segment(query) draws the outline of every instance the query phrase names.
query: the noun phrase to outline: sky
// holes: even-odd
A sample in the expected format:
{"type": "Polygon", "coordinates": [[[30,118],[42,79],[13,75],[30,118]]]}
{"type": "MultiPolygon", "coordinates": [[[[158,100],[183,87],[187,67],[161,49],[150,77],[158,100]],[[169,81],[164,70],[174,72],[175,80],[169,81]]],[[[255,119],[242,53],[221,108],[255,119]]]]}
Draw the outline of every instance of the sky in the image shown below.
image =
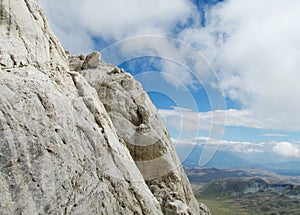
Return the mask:
{"type": "Polygon", "coordinates": [[[207,160],[211,157],[215,150],[225,150],[239,153],[241,157],[251,154],[266,156],[271,156],[279,161],[300,160],[300,49],[300,29],[297,23],[300,18],[300,1],[292,0],[222,0],[153,0],[149,1],[135,0],[127,0],[126,4],[120,0],[50,0],[40,0],[54,31],[65,49],[74,54],[89,53],[95,50],[101,51],[103,60],[123,68],[141,82],[159,111],[169,130],[174,144],[192,146],[203,142],[208,147],[207,160]]]}

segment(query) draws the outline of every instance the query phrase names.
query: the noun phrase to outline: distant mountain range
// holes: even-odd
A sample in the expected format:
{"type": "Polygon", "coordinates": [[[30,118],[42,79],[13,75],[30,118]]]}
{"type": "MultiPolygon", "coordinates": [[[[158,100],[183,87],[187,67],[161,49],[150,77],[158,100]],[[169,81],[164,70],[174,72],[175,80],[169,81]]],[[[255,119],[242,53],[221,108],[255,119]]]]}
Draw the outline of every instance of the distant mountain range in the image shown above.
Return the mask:
{"type": "MultiPolygon", "coordinates": [[[[252,160],[240,158],[240,154],[232,152],[219,150],[218,149],[210,161],[204,167],[227,168],[251,168],[268,170],[281,175],[294,176],[300,176],[300,161],[274,162],[261,162],[260,159],[254,158],[252,160]]],[[[177,152],[181,160],[183,165],[187,167],[195,167],[199,166],[199,159],[204,148],[200,146],[194,146],[192,150],[188,153],[181,147],[177,152]]]]}
{"type": "Polygon", "coordinates": [[[244,214],[248,215],[253,214],[300,214],[300,210],[299,206],[300,202],[300,176],[282,176],[266,170],[251,168],[253,169],[223,169],[203,167],[187,167],[185,171],[192,185],[195,194],[197,198],[207,204],[211,210],[212,214],[244,214]]]}
{"type": "Polygon", "coordinates": [[[283,183],[300,184],[300,176],[285,176],[277,174],[271,171],[261,169],[251,168],[226,168],[218,169],[220,168],[200,167],[185,167],[185,170],[191,182],[199,184],[204,184],[212,182],[216,180],[233,179],[257,178],[257,177],[267,179],[271,183],[283,183]]]}

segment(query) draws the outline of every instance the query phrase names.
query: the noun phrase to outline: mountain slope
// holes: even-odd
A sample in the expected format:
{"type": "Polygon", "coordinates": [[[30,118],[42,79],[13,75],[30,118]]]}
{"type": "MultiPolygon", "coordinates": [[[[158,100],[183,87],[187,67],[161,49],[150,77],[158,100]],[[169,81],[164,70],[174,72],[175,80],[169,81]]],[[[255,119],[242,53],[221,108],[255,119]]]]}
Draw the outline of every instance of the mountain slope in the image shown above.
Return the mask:
{"type": "Polygon", "coordinates": [[[187,168],[186,171],[192,185],[195,195],[209,206],[213,214],[264,214],[299,214],[300,193],[299,178],[296,183],[295,177],[291,177],[281,176],[274,173],[263,170],[255,169],[227,169],[205,168],[198,167],[196,168],[187,168]]]}

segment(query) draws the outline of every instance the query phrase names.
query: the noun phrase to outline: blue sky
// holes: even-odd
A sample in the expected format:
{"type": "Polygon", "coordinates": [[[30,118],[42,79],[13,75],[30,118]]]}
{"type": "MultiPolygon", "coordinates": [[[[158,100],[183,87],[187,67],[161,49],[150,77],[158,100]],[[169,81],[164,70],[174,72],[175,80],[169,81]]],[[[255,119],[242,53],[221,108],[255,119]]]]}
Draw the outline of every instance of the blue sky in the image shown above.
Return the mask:
{"type": "Polygon", "coordinates": [[[214,0],[176,0],[152,1],[130,0],[125,2],[118,0],[91,0],[81,1],[77,0],[53,1],[40,0],[42,5],[47,14],[52,27],[66,50],[70,50],[73,54],[86,53],[96,50],[102,51],[103,59],[119,66],[129,72],[139,80],[159,110],[162,117],[169,129],[175,144],[193,145],[200,139],[208,144],[221,144],[220,150],[238,151],[241,156],[253,152],[284,159],[300,160],[300,83],[300,31],[295,21],[300,19],[300,2],[291,0],[274,0],[271,5],[269,0],[226,0],[222,1],[214,0]]]}

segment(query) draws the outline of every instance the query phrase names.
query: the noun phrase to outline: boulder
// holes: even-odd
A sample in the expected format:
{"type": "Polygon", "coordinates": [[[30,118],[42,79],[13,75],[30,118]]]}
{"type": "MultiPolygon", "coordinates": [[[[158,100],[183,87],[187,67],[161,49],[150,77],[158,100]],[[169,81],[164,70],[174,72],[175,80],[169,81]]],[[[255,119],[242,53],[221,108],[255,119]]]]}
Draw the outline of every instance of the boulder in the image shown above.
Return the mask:
{"type": "Polygon", "coordinates": [[[87,55],[82,65],[82,69],[94,69],[98,67],[99,67],[100,63],[100,53],[98,52],[92,52],[91,54],[87,55]]]}

